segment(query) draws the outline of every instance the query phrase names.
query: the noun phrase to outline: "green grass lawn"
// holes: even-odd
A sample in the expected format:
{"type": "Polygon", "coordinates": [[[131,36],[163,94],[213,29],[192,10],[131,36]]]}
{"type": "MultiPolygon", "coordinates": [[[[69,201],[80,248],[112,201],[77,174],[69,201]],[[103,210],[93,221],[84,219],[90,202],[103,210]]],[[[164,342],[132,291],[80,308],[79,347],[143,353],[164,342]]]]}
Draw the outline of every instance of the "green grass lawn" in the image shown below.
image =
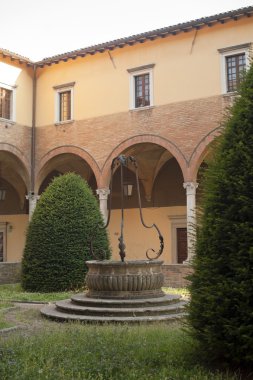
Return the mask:
{"type": "Polygon", "coordinates": [[[14,305],[10,302],[0,301],[0,312],[2,308],[3,309],[4,309],[12,307],[14,305]]]}
{"type": "MultiPolygon", "coordinates": [[[[0,285],[0,303],[4,301],[4,302],[9,301],[22,301],[27,302],[25,301],[42,302],[51,302],[64,299],[70,298],[74,292],[66,292],[44,293],[38,293],[27,292],[22,289],[20,284],[10,284],[6,285],[0,285]]],[[[179,294],[183,296],[189,295],[188,291],[184,288],[180,289],[170,288],[162,288],[165,293],[179,294]]],[[[84,291],[84,289],[78,289],[77,293],[84,291]]]]}
{"type": "Polygon", "coordinates": [[[0,302],[3,301],[22,301],[27,302],[25,301],[42,302],[48,302],[60,300],[70,298],[74,291],[70,292],[45,293],[37,293],[27,292],[22,289],[20,284],[9,284],[7,285],[0,285],[0,302]]]}
{"type": "Polygon", "coordinates": [[[12,324],[6,321],[5,318],[5,313],[6,309],[7,309],[13,306],[14,305],[10,302],[1,302],[0,300],[0,330],[6,328],[11,327],[12,325],[12,324]]]}
{"type": "Polygon", "coordinates": [[[1,302],[0,300],[0,330],[6,328],[11,327],[12,325],[12,324],[6,321],[5,318],[5,313],[6,309],[7,309],[13,306],[14,305],[10,302],[1,302]]]}
{"type": "MultiPolygon", "coordinates": [[[[8,328],[13,326],[14,325],[6,321],[4,315],[0,309],[0,330],[3,329],[8,328]]],[[[1,354],[0,356],[1,358],[1,354]]]]}
{"type": "MultiPolygon", "coordinates": [[[[26,327],[11,334],[2,339],[0,334],[0,380],[7,380],[73,380],[160,380],[237,380],[242,379],[234,374],[223,373],[209,368],[203,363],[195,342],[180,324],[131,325],[81,325],[77,323],[58,323],[45,320],[41,317],[39,310],[19,310],[11,312],[13,317],[16,312],[16,321],[24,323],[26,327]]],[[[12,305],[12,301],[35,301],[46,302],[69,298],[73,292],[57,293],[29,293],[22,290],[19,284],[16,285],[0,285],[0,306],[7,307],[12,305]]],[[[5,312],[0,310],[0,329],[11,326],[5,318],[5,312]]],[[[184,289],[177,290],[165,288],[164,291],[188,296],[188,292],[184,289]]]]}
{"type": "Polygon", "coordinates": [[[40,380],[44,379],[55,380],[75,379],[90,380],[107,380],[111,379],[120,380],[226,380],[238,379],[231,374],[220,373],[214,370],[207,369],[201,361],[201,354],[196,349],[195,343],[185,331],[178,325],[169,325],[163,324],[139,326],[115,325],[106,326],[71,324],[55,324],[48,325],[45,330],[24,339],[23,335],[15,335],[2,342],[0,348],[0,379],[5,380],[40,380]]]}

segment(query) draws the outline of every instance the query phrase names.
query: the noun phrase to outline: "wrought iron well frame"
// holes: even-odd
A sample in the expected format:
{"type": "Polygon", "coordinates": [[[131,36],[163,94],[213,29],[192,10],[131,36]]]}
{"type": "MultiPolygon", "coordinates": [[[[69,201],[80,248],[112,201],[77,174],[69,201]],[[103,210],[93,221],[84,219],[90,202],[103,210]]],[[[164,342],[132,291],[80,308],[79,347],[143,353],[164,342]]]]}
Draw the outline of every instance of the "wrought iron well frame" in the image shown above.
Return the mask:
{"type": "MultiPolygon", "coordinates": [[[[126,246],[124,240],[124,180],[124,168],[129,168],[130,164],[133,167],[135,174],[137,192],[138,200],[138,206],[142,225],[146,228],[153,228],[157,231],[160,243],[160,248],[157,253],[152,247],[146,250],[146,256],[148,260],[157,260],[161,255],[163,251],[164,247],[164,240],[162,235],[159,229],[155,223],[151,225],[147,225],[144,221],[142,210],[141,201],[139,180],[138,171],[138,165],[136,159],[132,156],[119,155],[112,160],[111,169],[111,173],[109,189],[109,205],[107,221],[103,226],[98,226],[98,228],[107,228],[110,222],[112,205],[113,176],[114,172],[120,167],[120,178],[121,200],[121,220],[120,237],[118,238],[119,244],[119,254],[122,262],[126,261],[125,260],[126,254],[126,246]],[[155,255],[150,256],[150,252],[153,252],[155,255]]],[[[102,257],[98,257],[93,248],[93,242],[94,236],[93,236],[90,243],[90,249],[92,256],[99,260],[103,259],[102,257]]]]}

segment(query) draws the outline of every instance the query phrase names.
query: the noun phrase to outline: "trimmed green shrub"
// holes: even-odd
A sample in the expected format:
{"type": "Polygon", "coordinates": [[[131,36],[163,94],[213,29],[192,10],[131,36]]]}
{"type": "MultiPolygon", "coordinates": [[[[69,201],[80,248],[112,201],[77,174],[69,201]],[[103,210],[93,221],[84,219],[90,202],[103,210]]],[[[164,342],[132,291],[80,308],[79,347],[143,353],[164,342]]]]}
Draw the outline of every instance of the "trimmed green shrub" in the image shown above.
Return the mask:
{"type": "Polygon", "coordinates": [[[94,245],[94,252],[105,252],[105,258],[110,258],[110,252],[107,234],[104,229],[99,229],[98,226],[103,224],[97,201],[87,184],[81,177],[73,173],[69,173],[62,176],[55,178],[42,195],[37,205],[30,223],[28,229],[22,264],[22,285],[25,290],[36,292],[37,291],[46,292],[70,290],[84,286],[87,269],[85,261],[90,259],[94,259],[90,254],[90,238],[95,234],[94,245]]]}
{"type": "Polygon", "coordinates": [[[191,299],[189,310],[189,321],[193,329],[193,333],[201,343],[202,354],[212,360],[235,366],[252,366],[253,360],[253,67],[251,67],[240,90],[238,99],[232,109],[229,117],[225,124],[225,128],[215,150],[215,157],[205,175],[202,215],[197,233],[196,254],[193,262],[194,274],[190,277],[191,283],[190,287],[191,299]]]}

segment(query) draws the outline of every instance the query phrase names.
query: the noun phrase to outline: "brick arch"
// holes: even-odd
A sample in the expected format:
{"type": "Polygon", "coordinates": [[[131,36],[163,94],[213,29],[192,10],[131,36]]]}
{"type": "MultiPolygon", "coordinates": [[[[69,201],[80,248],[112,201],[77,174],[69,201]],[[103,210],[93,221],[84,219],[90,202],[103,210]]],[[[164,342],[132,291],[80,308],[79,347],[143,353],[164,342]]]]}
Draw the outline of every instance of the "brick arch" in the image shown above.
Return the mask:
{"type": "Polygon", "coordinates": [[[210,150],[211,145],[214,141],[220,134],[221,132],[221,128],[219,127],[213,130],[204,137],[199,143],[194,150],[190,158],[187,176],[187,181],[196,181],[199,168],[204,159],[210,150]]]}
{"type": "Polygon", "coordinates": [[[22,152],[22,151],[18,149],[18,148],[11,144],[5,143],[0,143],[0,151],[2,151],[13,154],[19,161],[22,166],[24,170],[25,176],[23,179],[27,187],[28,190],[30,186],[30,163],[28,159],[22,152]]]}
{"type": "Polygon", "coordinates": [[[113,158],[119,155],[125,150],[133,145],[137,144],[146,143],[152,143],[160,146],[164,148],[170,152],[174,157],[177,161],[182,171],[184,179],[186,178],[187,172],[187,165],[186,158],[177,146],[172,142],[162,137],[154,135],[138,135],[125,140],[115,147],[106,160],[103,166],[102,171],[101,186],[106,187],[109,185],[111,164],[113,158]]]}
{"type": "Polygon", "coordinates": [[[40,160],[39,163],[38,168],[36,171],[36,191],[38,191],[40,184],[40,176],[43,169],[48,162],[53,158],[61,154],[72,154],[81,157],[90,167],[93,172],[97,183],[99,187],[99,185],[101,178],[101,172],[99,167],[96,161],[95,160],[88,152],[81,148],[74,146],[62,146],[51,150],[44,155],[40,160]]]}

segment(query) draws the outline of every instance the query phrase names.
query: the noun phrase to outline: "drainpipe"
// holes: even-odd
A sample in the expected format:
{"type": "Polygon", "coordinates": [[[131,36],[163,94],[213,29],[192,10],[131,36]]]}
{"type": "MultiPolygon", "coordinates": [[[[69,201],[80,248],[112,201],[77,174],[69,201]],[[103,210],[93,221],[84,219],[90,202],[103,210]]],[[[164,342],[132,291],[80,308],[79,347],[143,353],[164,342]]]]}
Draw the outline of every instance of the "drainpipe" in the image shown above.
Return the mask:
{"type": "Polygon", "coordinates": [[[35,184],[35,136],[36,130],[35,132],[36,116],[36,87],[37,87],[36,70],[37,68],[35,64],[33,67],[33,89],[32,108],[32,126],[31,145],[31,192],[35,193],[34,192],[35,184]]]}
{"type": "Polygon", "coordinates": [[[37,80],[36,76],[37,72],[37,67],[35,64],[33,67],[33,86],[32,107],[32,121],[31,142],[31,182],[30,191],[29,191],[27,196],[26,197],[29,201],[29,220],[31,220],[32,215],[35,208],[38,197],[35,193],[35,151],[36,129],[36,96],[37,80]]]}

